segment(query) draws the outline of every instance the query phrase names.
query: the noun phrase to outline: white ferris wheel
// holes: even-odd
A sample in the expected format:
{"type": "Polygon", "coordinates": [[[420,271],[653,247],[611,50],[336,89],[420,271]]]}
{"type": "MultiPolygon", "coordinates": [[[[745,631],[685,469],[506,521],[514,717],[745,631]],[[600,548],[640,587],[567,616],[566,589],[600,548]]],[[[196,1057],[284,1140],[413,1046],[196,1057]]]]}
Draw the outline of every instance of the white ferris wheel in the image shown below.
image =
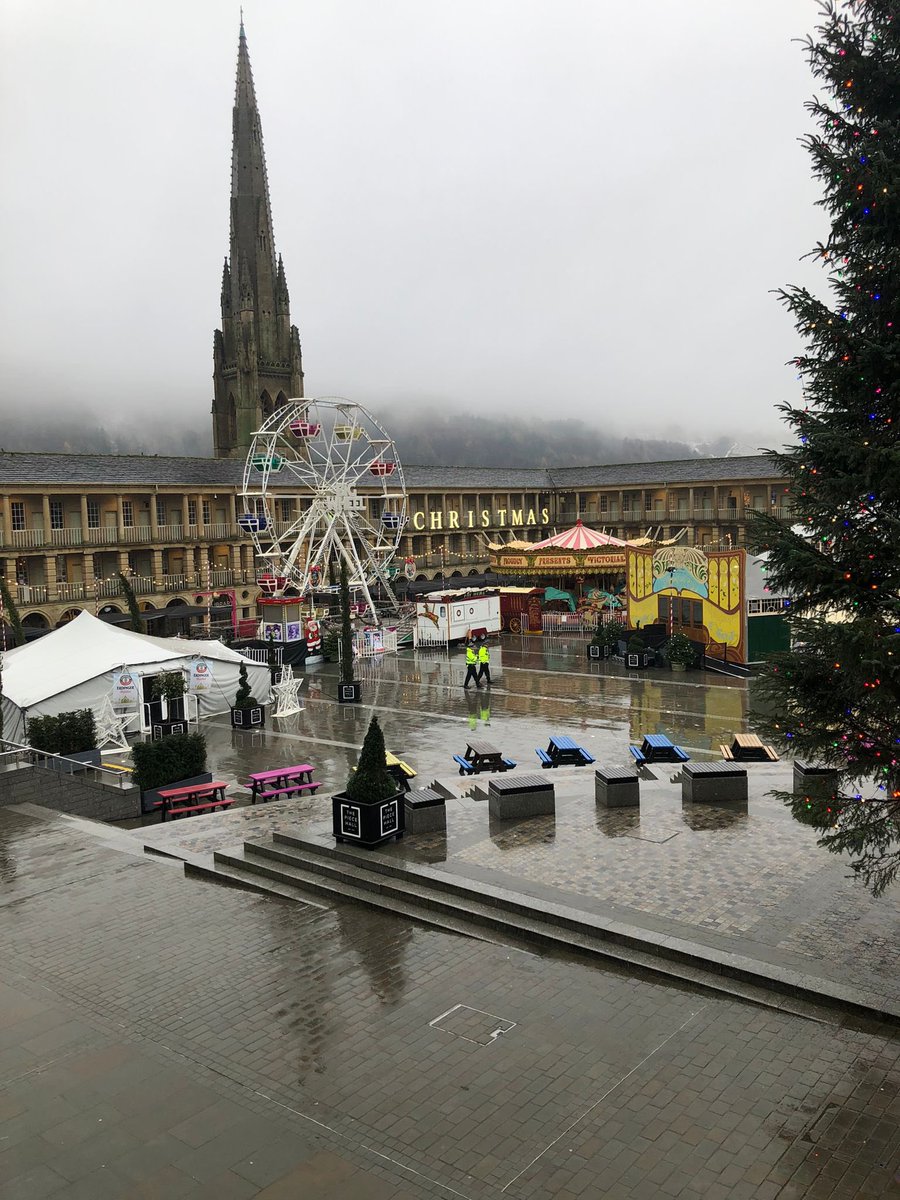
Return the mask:
{"type": "Polygon", "coordinates": [[[380,582],[387,601],[395,606],[387,572],[397,553],[407,517],[407,499],[402,468],[392,438],[366,409],[342,398],[294,399],[277,409],[254,436],[244,467],[242,498],[245,506],[239,524],[252,537],[261,567],[259,579],[264,592],[276,598],[295,593],[306,597],[312,590],[337,585],[341,561],[345,562],[351,590],[361,591],[374,617],[377,612],[371,589],[380,582]]]}

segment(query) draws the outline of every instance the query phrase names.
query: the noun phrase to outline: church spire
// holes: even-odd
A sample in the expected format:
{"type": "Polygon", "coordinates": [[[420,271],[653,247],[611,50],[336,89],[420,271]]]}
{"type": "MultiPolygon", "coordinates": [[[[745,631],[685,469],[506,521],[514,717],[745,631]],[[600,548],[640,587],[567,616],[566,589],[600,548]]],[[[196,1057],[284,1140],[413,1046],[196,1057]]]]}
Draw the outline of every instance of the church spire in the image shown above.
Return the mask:
{"type": "Polygon", "coordinates": [[[283,265],[276,255],[261,124],[242,13],[241,15],[233,112],[233,122],[229,255],[222,281],[222,331],[214,367],[215,398],[213,404],[215,454],[220,457],[237,457],[246,451],[253,436],[275,403],[304,394],[298,332],[290,322],[288,289],[283,265]]]}

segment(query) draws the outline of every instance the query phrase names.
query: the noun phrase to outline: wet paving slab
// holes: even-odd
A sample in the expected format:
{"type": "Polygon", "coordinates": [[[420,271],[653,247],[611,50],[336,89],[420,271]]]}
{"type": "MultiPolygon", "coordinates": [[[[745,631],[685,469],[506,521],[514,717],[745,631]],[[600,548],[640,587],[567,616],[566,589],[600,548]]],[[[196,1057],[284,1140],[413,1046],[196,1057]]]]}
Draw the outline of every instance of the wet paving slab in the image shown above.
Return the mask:
{"type": "MultiPolygon", "coordinates": [[[[329,840],[327,794],[345,783],[372,710],[337,707],[333,674],[326,668],[300,714],[253,738],[207,722],[212,769],[236,785],[248,770],[309,760],[327,786],[319,796],[121,832],[47,812],[0,810],[0,1186],[3,1196],[142,1197],[480,1198],[756,1198],[900,1196],[900,1037],[879,1024],[830,1025],[603,966],[471,939],[354,905],[310,906],[185,878],[178,862],[145,855],[143,842],[198,855],[279,829],[329,840]]],[[[547,772],[557,786],[557,816],[491,828],[486,804],[472,799],[447,767],[472,727],[456,661],[417,662],[410,657],[389,662],[363,698],[378,705],[389,743],[421,772],[456,784],[445,838],[407,838],[387,852],[440,869],[629,913],[629,919],[664,922],[834,963],[841,971],[870,944],[864,970],[883,980],[896,911],[892,897],[874,903],[766,793],[785,768],[755,767],[748,811],[686,812],[667,773],[643,782],[640,817],[596,809],[591,769],[547,772]]],[[[747,725],[743,684],[680,685],[670,679],[590,674],[573,649],[505,651],[487,717],[480,702],[474,722],[530,769],[549,732],[576,733],[600,762],[625,762],[626,743],[656,728],[699,755],[747,725]]]]}
{"type": "Polygon", "coordinates": [[[303,711],[254,736],[228,729],[223,722],[206,723],[213,769],[232,782],[232,794],[244,796],[243,773],[288,762],[311,761],[324,788],[315,796],[142,829],[138,836],[156,848],[201,855],[286,832],[332,845],[329,795],[344,786],[373,710],[383,724],[388,746],[414,765],[423,784],[437,777],[457,794],[447,805],[447,834],[410,837],[383,846],[379,853],[588,912],[900,1001],[900,897],[896,889],[876,900],[849,873],[847,862],[819,849],[814,831],[797,824],[771,790],[791,790],[792,763],[748,763],[749,803],[716,805],[682,803],[678,766],[660,763],[643,772],[640,809],[608,810],[595,803],[593,768],[561,768],[541,773],[556,786],[556,815],[517,822],[494,822],[485,803],[472,798],[473,781],[460,779],[451,759],[473,734],[489,738],[529,772],[539,764],[534,749],[546,746],[550,733],[570,733],[603,765],[631,764],[627,744],[661,731],[699,760],[720,758],[719,744],[748,729],[746,681],[692,674],[675,679],[670,672],[625,673],[618,664],[588,667],[581,644],[533,649],[515,639],[503,651],[491,694],[462,692],[463,667],[456,657],[389,659],[368,671],[362,706],[338,706],[334,673],[327,667],[311,674],[303,711]]]}

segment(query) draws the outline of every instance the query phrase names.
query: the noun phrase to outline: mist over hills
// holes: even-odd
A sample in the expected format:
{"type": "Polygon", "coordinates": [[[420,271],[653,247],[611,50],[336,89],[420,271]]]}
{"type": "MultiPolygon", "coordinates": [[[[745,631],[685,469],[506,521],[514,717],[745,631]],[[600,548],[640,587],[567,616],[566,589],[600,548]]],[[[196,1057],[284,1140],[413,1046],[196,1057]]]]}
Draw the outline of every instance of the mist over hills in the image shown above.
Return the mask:
{"type": "MultiPolygon", "coordinates": [[[[733,444],[727,437],[701,443],[620,435],[599,429],[580,419],[553,420],[466,414],[442,415],[378,410],[377,417],[394,438],[401,461],[407,464],[514,467],[554,467],[663,460],[734,453],[756,453],[757,447],[733,444]]],[[[47,409],[7,415],[0,426],[0,449],[8,451],[208,456],[212,453],[208,420],[157,418],[145,414],[131,421],[105,421],[92,412],[55,411],[47,409]]]]}

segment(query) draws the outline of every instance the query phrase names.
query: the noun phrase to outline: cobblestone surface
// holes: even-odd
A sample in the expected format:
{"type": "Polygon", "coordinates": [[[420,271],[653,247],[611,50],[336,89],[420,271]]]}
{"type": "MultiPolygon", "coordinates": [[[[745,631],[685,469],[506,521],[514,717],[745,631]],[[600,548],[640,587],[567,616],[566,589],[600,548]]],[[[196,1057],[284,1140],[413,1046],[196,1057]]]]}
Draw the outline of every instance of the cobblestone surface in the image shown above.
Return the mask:
{"type": "Polygon", "coordinates": [[[318,909],[184,879],[177,866],[122,851],[136,840],[50,814],[45,821],[9,809],[0,815],[0,1186],[8,1197],[304,1197],[348,1200],[462,1196],[472,1200],[679,1197],[855,1197],[900,1197],[900,1041],[880,1028],[842,1029],[630,977],[625,972],[549,959],[449,934],[352,906],[318,909]],[[438,1020],[459,1004],[472,1011],[438,1020]]]}

